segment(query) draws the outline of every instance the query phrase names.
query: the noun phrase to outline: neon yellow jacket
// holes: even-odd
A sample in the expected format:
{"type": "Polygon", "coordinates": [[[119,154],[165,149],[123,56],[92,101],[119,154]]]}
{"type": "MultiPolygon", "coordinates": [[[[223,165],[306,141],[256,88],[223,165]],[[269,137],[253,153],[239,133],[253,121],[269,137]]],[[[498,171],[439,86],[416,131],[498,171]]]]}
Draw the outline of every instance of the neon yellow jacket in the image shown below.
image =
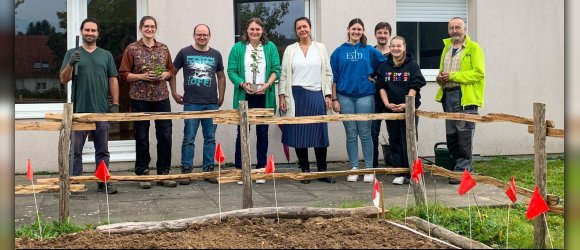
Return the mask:
{"type": "MultiPolygon", "coordinates": [[[[485,70],[484,56],[481,47],[476,42],[472,41],[468,35],[465,36],[465,49],[461,55],[461,62],[460,71],[456,72],[451,72],[449,78],[450,81],[459,82],[462,94],[461,103],[462,106],[475,105],[482,107],[484,102],[485,70]]],[[[440,71],[442,71],[445,56],[452,45],[451,37],[443,40],[445,47],[444,47],[440,61],[440,71]]],[[[440,84],[440,87],[434,99],[440,103],[443,95],[443,89],[440,84]]]]}

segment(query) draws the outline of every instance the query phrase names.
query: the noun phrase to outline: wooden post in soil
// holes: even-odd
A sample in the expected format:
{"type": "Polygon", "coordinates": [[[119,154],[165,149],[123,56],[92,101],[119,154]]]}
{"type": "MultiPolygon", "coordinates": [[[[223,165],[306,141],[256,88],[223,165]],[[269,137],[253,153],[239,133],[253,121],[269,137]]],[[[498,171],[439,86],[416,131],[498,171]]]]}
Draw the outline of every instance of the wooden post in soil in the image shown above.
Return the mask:
{"type": "Polygon", "coordinates": [[[64,103],[64,107],[62,123],[62,128],[59,135],[59,153],[58,157],[59,167],[59,195],[59,221],[64,222],[69,216],[70,181],[69,178],[70,157],[72,157],[72,154],[69,155],[69,151],[72,153],[74,145],[71,145],[72,122],[73,108],[73,103],[64,103]]]}
{"type": "MultiPolygon", "coordinates": [[[[409,166],[409,174],[412,173],[414,165],[415,160],[418,159],[416,143],[416,130],[415,121],[416,117],[415,102],[415,97],[406,95],[406,100],[405,117],[406,125],[406,134],[407,150],[409,166]]],[[[426,205],[425,188],[422,180],[424,175],[420,175],[419,183],[412,182],[415,200],[416,205],[422,206],[426,205]]]]}
{"type": "Polygon", "coordinates": [[[248,136],[249,132],[248,101],[239,101],[239,117],[240,135],[242,166],[243,197],[243,201],[242,208],[253,208],[252,191],[252,185],[250,160],[249,151],[249,141],[248,136]]]}
{"type": "MultiPolygon", "coordinates": [[[[545,104],[541,103],[534,103],[533,107],[534,131],[534,156],[535,178],[535,183],[538,187],[541,196],[546,200],[546,195],[547,191],[546,187],[547,169],[547,158],[545,145],[546,141],[546,128],[547,130],[545,119],[545,104]]],[[[534,228],[534,248],[539,249],[546,249],[547,229],[546,216],[541,215],[536,217],[533,222],[534,228]]]]}

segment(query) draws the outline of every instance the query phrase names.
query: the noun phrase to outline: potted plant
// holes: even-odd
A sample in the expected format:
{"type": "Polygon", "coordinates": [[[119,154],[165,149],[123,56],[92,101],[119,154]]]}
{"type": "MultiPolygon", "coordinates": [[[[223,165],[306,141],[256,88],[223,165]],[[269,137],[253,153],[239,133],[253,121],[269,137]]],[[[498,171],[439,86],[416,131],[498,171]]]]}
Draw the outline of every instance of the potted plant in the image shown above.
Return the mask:
{"type": "Polygon", "coordinates": [[[256,92],[261,88],[263,84],[260,84],[256,83],[256,77],[258,73],[260,73],[258,66],[262,59],[263,59],[258,53],[258,51],[260,51],[262,47],[260,44],[256,49],[252,49],[251,54],[252,63],[250,64],[251,70],[253,77],[252,76],[252,81],[250,84],[250,88],[252,92],[256,92]]]}

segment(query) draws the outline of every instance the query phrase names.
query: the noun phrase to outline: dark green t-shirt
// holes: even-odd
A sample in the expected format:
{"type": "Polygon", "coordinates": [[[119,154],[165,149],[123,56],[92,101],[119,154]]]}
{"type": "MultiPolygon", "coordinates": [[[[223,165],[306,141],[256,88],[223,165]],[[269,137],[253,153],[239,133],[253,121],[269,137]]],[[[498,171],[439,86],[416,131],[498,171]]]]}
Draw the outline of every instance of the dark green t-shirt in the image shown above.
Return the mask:
{"type": "MultiPolygon", "coordinates": [[[[76,83],[72,87],[72,98],[74,105],[74,109],[76,113],[100,113],[109,111],[109,102],[108,104],[109,89],[108,78],[117,76],[118,74],[113,57],[109,51],[97,47],[93,52],[89,53],[84,48],[80,47],[80,60],[78,63],[78,73],[76,83]]],[[[71,56],[75,49],[69,49],[65,55],[60,72],[64,69],[69,61],[71,56]]]]}

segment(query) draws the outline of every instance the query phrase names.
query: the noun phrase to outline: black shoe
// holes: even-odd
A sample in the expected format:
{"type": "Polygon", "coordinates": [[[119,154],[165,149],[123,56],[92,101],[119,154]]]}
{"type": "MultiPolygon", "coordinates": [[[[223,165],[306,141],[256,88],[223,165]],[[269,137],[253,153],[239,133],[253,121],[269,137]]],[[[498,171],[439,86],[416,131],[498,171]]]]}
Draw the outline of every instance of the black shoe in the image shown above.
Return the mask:
{"type": "Polygon", "coordinates": [[[98,186],[97,192],[105,192],[105,190],[106,190],[108,194],[113,194],[118,193],[117,187],[116,189],[111,183],[107,182],[106,185],[106,189],[105,187],[105,183],[101,182],[97,182],[98,186]]]}
{"type": "Polygon", "coordinates": [[[461,181],[456,179],[450,178],[449,179],[449,184],[454,185],[458,185],[462,182],[461,181]]]}
{"type": "Polygon", "coordinates": [[[304,184],[310,184],[310,180],[301,180],[300,182],[304,184]]]}
{"type": "MultiPolygon", "coordinates": [[[[182,179],[178,180],[178,184],[181,185],[190,185],[191,183],[191,179],[189,178],[184,178],[186,179],[182,179]]],[[[183,171],[182,170],[182,174],[188,174],[192,172],[188,170],[187,170],[183,171]]]]}
{"type": "Polygon", "coordinates": [[[336,180],[333,178],[325,177],[323,178],[318,178],[318,180],[324,182],[334,184],[332,183],[336,183],[336,180]]]}

